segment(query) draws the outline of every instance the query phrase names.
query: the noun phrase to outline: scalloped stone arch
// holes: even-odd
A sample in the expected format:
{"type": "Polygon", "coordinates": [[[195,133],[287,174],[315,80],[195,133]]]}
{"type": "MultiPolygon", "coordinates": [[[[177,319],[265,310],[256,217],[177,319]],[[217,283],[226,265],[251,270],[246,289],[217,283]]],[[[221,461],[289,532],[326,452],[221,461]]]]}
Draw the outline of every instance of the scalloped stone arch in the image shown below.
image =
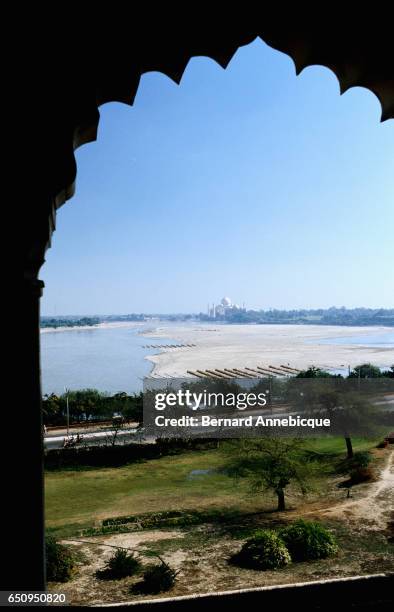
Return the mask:
{"type": "MultiPolygon", "coordinates": [[[[341,93],[354,86],[366,87],[378,97],[382,110],[382,120],[394,118],[394,73],[390,19],[386,17],[387,31],[383,31],[379,14],[379,41],[371,41],[371,14],[362,28],[353,21],[345,25],[342,14],[336,15],[328,35],[325,30],[329,15],[321,16],[309,25],[301,14],[292,19],[291,28],[283,23],[283,12],[288,12],[281,5],[278,17],[263,16],[249,6],[227,7],[216,20],[212,8],[199,8],[199,14],[192,14],[192,8],[188,6],[188,14],[177,15],[180,25],[168,18],[161,23],[156,9],[149,6],[150,15],[143,20],[128,8],[106,7],[104,16],[98,4],[84,25],[78,10],[68,9],[72,20],[66,37],[62,39],[57,20],[45,10],[45,35],[33,68],[34,87],[27,92],[38,106],[34,113],[25,102],[30,121],[37,132],[31,141],[40,143],[42,153],[30,156],[29,162],[38,162],[32,196],[25,202],[24,215],[26,230],[23,241],[25,282],[24,291],[24,368],[20,376],[24,391],[23,415],[22,440],[17,440],[28,458],[17,476],[17,485],[29,510],[29,546],[26,542],[26,530],[14,529],[14,550],[24,550],[23,564],[14,565],[13,590],[40,591],[45,589],[45,580],[41,392],[40,378],[39,303],[43,284],[37,278],[55,226],[56,209],[73,196],[76,173],[75,149],[96,139],[99,120],[99,106],[107,102],[133,103],[141,75],[149,71],[160,71],[178,84],[190,59],[197,56],[209,57],[225,68],[237,50],[259,37],[271,47],[288,55],[294,62],[298,75],[304,67],[318,64],[331,69],[338,79],[341,93]],[[108,33],[112,29],[117,36],[108,42],[108,33]]],[[[7,497],[8,523],[13,525],[20,510],[19,499],[12,508],[12,500],[7,497]]],[[[305,590],[305,603],[309,596],[305,590]]]]}
{"type": "MultiPolygon", "coordinates": [[[[310,61],[306,63],[297,59],[290,54],[285,52],[294,63],[296,75],[298,76],[307,68],[313,66],[321,66],[328,69],[337,79],[341,96],[350,89],[356,87],[361,87],[373,93],[379,102],[381,107],[381,122],[394,117],[394,110],[392,107],[393,103],[385,93],[383,89],[364,82],[361,78],[357,78],[348,72],[337,69],[333,66],[327,64],[310,61]]],[[[160,72],[169,78],[178,85],[180,85],[190,60],[196,57],[205,57],[214,61],[223,69],[226,69],[228,65],[239,49],[246,45],[240,45],[223,59],[206,55],[194,55],[189,57],[176,72],[165,71],[164,69],[153,68],[148,71],[142,72],[140,76],[149,72],[160,72]]],[[[74,137],[75,149],[83,145],[96,140],[99,121],[99,115],[98,113],[97,120],[86,126],[78,126],[74,137]]],[[[118,99],[107,99],[100,102],[98,106],[111,102],[120,102],[132,106],[138,89],[138,84],[133,92],[128,98],[118,99]]],[[[264,41],[261,37],[257,37],[245,44],[249,44],[258,38],[264,41]]]]}
{"type": "Polygon", "coordinates": [[[394,71],[389,37],[383,35],[379,43],[371,43],[363,30],[349,33],[349,28],[336,26],[335,33],[327,35],[320,26],[307,26],[299,18],[292,29],[284,27],[278,19],[264,19],[245,12],[228,20],[225,28],[219,29],[216,23],[204,22],[197,34],[190,23],[182,30],[178,28],[147,30],[138,32],[138,24],[130,28],[128,22],[122,24],[118,17],[116,24],[118,38],[106,46],[106,23],[93,32],[83,33],[81,40],[75,40],[75,48],[64,57],[60,56],[58,64],[58,79],[54,81],[52,65],[43,66],[43,85],[41,93],[45,109],[41,124],[48,154],[43,163],[49,178],[44,196],[35,208],[27,211],[29,226],[34,230],[31,244],[26,244],[25,259],[28,276],[35,276],[44,261],[44,254],[50,243],[55,224],[56,210],[74,194],[77,170],[74,149],[96,140],[100,116],[99,107],[108,102],[118,102],[132,105],[142,76],[145,72],[160,72],[179,84],[189,61],[194,57],[208,57],[225,69],[239,48],[249,44],[258,38],[274,49],[284,53],[292,59],[297,75],[308,66],[320,65],[330,69],[338,80],[341,94],[352,87],[363,87],[374,93],[381,104],[381,121],[394,117],[394,71]],[[54,107],[46,108],[46,98],[54,99],[54,107]],[[63,83],[71,80],[70,86],[64,90],[63,83]]]}

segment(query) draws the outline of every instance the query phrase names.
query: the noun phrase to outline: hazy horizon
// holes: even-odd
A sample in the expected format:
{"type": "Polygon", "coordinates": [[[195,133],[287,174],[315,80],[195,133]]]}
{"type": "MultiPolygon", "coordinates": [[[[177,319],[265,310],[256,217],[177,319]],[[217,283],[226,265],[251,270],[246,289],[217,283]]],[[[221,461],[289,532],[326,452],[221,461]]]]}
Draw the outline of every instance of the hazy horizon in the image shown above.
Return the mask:
{"type": "MultiPolygon", "coordinates": [[[[149,312],[145,311],[111,312],[88,312],[84,313],[80,312],[52,314],[45,314],[41,313],[41,317],[57,318],[64,317],[92,317],[96,316],[100,317],[111,316],[126,316],[134,314],[141,315],[159,316],[162,315],[166,316],[173,315],[198,315],[206,311],[202,309],[199,311],[155,311],[149,312]]],[[[257,307],[253,308],[254,307],[249,308],[246,304],[246,310],[265,311],[276,310],[288,312],[303,310],[311,311],[314,310],[321,310],[340,309],[345,308],[347,311],[355,309],[388,310],[392,310],[394,307],[389,307],[385,308],[380,306],[373,306],[369,307],[361,306],[357,306],[353,308],[348,308],[344,306],[332,306],[317,308],[299,307],[301,308],[276,308],[274,307],[265,309],[257,307]]]]}
{"type": "Polygon", "coordinates": [[[258,40],[238,51],[225,71],[208,58],[191,59],[179,87],[160,72],[143,75],[133,108],[115,103],[102,106],[98,142],[82,146],[76,153],[78,168],[76,195],[57,212],[57,228],[40,275],[45,283],[42,305],[42,316],[60,316],[63,312],[81,314],[159,313],[164,314],[206,312],[207,301],[218,303],[224,294],[251,309],[317,309],[331,306],[393,308],[394,214],[394,121],[379,123],[381,109],[377,98],[364,88],[353,88],[340,97],[337,79],[331,71],[318,65],[307,69],[297,78],[290,58],[258,40]]]}

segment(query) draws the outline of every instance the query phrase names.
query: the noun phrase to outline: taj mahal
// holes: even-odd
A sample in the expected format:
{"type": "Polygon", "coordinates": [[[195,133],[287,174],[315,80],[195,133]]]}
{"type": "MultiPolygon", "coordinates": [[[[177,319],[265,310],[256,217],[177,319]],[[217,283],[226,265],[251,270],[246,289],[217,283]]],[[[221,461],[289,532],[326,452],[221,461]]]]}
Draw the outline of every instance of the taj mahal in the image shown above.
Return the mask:
{"type": "Polygon", "coordinates": [[[223,297],[218,305],[212,304],[213,305],[208,304],[207,311],[208,317],[213,318],[222,317],[237,311],[245,311],[245,303],[242,307],[237,304],[232,302],[231,298],[227,297],[223,297]]]}

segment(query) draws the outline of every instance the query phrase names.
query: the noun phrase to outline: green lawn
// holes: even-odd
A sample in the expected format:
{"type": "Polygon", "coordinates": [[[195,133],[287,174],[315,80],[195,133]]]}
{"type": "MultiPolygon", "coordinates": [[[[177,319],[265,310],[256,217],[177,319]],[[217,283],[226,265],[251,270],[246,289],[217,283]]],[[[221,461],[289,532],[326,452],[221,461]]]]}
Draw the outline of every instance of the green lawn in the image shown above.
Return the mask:
{"type": "Polygon", "coordinates": [[[216,451],[186,453],[116,468],[94,469],[83,471],[63,471],[46,473],[46,508],[47,526],[52,527],[72,523],[92,523],[105,517],[180,508],[215,507],[229,503],[234,504],[234,494],[240,502],[246,490],[245,486],[235,489],[233,480],[225,475],[215,473],[190,478],[190,472],[194,470],[214,470],[223,466],[224,458],[216,451]]]}
{"type": "MultiPolygon", "coordinates": [[[[342,454],[345,458],[346,450],[345,441],[343,437],[327,437],[313,440],[310,441],[308,445],[310,449],[318,453],[340,457],[342,454]]],[[[383,438],[379,438],[373,441],[362,438],[352,438],[353,448],[355,452],[371,450],[370,449],[375,447],[376,445],[383,438]]]]}
{"type": "MultiPolygon", "coordinates": [[[[247,512],[275,508],[275,500],[269,495],[251,495],[247,483],[242,481],[235,485],[233,478],[214,471],[224,466],[226,459],[217,449],[207,451],[195,451],[115,468],[109,468],[48,472],[46,476],[46,526],[63,535],[75,534],[80,528],[98,525],[103,518],[149,512],[183,509],[219,509],[228,508],[247,512]],[[192,470],[213,470],[212,473],[191,477],[192,470]]],[[[322,467],[322,478],[329,478],[323,465],[329,466],[335,457],[344,456],[345,448],[343,439],[328,438],[309,442],[310,449],[325,455],[322,467]]],[[[374,445],[371,441],[354,440],[354,450],[364,450],[374,445]]]]}

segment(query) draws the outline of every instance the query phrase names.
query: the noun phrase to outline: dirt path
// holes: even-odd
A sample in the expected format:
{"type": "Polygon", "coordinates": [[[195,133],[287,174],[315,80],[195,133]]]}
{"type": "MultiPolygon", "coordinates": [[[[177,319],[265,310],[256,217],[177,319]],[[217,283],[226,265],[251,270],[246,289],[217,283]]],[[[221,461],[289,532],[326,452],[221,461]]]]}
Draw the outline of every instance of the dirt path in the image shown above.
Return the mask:
{"type": "Polygon", "coordinates": [[[183,533],[178,531],[153,530],[144,532],[119,534],[87,538],[82,540],[76,539],[64,539],[61,543],[73,546],[83,554],[83,560],[78,564],[78,570],[72,580],[65,584],[57,585],[58,592],[66,592],[72,604],[99,604],[103,602],[110,603],[119,599],[121,590],[123,599],[130,599],[130,594],[128,590],[127,580],[122,582],[114,580],[105,581],[96,579],[96,571],[104,569],[107,561],[113,554],[116,547],[123,547],[135,551],[146,542],[159,541],[163,539],[183,538],[183,533]],[[118,585],[122,584],[122,590],[118,585]]]}
{"type": "Polygon", "coordinates": [[[385,530],[388,524],[392,519],[394,511],[394,449],[389,455],[385,467],[381,472],[378,481],[371,486],[366,495],[356,500],[352,500],[346,501],[339,505],[319,511],[319,515],[325,515],[331,517],[342,517],[349,520],[362,520],[365,528],[376,530],[385,530]]]}

